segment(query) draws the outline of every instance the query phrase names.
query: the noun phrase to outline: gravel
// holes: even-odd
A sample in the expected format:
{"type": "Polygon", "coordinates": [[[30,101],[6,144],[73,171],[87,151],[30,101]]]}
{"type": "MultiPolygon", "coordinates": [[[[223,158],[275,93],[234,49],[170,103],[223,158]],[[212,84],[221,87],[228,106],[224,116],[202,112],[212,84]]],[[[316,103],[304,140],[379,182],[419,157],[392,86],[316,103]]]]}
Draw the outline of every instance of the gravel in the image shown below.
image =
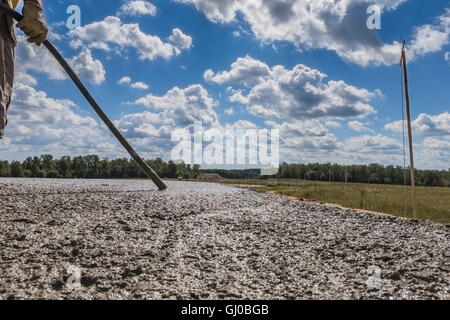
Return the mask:
{"type": "Polygon", "coordinates": [[[0,299],[449,299],[449,273],[450,267],[449,226],[425,221],[404,220],[392,217],[358,213],[352,210],[302,202],[224,185],[189,182],[170,182],[168,192],[158,192],[149,181],[0,179],[0,299]]]}

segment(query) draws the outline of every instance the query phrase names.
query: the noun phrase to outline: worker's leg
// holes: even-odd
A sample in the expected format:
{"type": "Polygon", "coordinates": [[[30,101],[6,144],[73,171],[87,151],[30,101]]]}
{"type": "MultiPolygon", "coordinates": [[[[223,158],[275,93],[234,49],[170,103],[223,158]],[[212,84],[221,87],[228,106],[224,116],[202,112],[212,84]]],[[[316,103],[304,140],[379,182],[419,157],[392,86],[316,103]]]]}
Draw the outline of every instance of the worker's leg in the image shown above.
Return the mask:
{"type": "Polygon", "coordinates": [[[7,112],[9,108],[11,100],[14,77],[14,57],[15,39],[12,28],[12,19],[0,12],[0,138],[3,136],[5,127],[7,122],[7,112]]]}

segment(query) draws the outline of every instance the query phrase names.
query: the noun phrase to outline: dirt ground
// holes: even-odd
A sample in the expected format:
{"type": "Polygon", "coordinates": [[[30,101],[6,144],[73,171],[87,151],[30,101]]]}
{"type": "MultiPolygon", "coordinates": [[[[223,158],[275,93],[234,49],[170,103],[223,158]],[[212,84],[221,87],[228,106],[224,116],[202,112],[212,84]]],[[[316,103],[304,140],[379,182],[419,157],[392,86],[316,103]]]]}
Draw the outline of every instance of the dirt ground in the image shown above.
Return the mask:
{"type": "Polygon", "coordinates": [[[305,203],[224,185],[189,182],[169,182],[169,191],[157,192],[149,181],[89,181],[22,179],[0,179],[0,299],[373,299],[449,299],[450,241],[450,226],[361,213],[345,209],[305,203]]]}

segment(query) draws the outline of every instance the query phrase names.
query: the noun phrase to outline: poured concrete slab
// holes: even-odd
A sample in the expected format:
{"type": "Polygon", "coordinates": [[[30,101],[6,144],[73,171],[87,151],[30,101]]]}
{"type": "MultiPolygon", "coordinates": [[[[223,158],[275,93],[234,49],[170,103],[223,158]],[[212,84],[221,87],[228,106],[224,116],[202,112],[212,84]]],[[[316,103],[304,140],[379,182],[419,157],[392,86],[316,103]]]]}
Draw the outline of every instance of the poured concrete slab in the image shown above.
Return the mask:
{"type": "Polygon", "coordinates": [[[266,194],[219,184],[187,182],[169,182],[169,191],[157,192],[151,181],[0,179],[0,298],[37,299],[263,299],[400,299],[404,298],[449,299],[450,241],[448,226],[425,222],[361,213],[337,207],[304,203],[266,194]]]}

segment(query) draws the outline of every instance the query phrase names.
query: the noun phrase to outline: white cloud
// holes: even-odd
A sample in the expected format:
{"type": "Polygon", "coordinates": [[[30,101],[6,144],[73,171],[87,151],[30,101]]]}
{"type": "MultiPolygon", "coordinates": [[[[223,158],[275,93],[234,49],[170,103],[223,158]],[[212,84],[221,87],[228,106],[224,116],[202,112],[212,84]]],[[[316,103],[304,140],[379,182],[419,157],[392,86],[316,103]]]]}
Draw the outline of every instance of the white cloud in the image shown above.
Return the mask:
{"type": "MultiPolygon", "coordinates": [[[[412,122],[414,134],[418,134],[425,137],[430,136],[441,136],[450,135],[450,116],[449,111],[441,114],[433,116],[424,113],[420,114],[418,118],[412,122]]],[[[397,121],[388,124],[383,127],[387,130],[395,132],[403,132],[402,121],[397,121]]]]}
{"type": "MultiPolygon", "coordinates": [[[[314,119],[309,120],[293,121],[285,122],[281,124],[271,121],[266,121],[267,125],[274,128],[280,129],[280,149],[282,161],[295,162],[316,163],[314,162],[324,163],[328,162],[346,164],[365,164],[374,163],[398,165],[402,162],[402,145],[398,140],[378,134],[379,135],[363,135],[340,140],[333,134],[329,133],[327,127],[331,123],[314,119]]],[[[427,167],[434,166],[436,162],[430,161],[427,167]]]]}
{"type": "Polygon", "coordinates": [[[231,66],[230,71],[223,71],[216,74],[211,70],[207,70],[204,74],[204,79],[207,81],[214,82],[220,84],[228,83],[232,82],[236,83],[240,83],[246,86],[256,85],[262,82],[265,78],[270,77],[271,71],[268,65],[264,63],[249,56],[242,58],[238,58],[231,66]]]}
{"type": "Polygon", "coordinates": [[[224,113],[228,115],[233,115],[234,113],[234,112],[233,108],[229,108],[225,109],[224,113]]]}
{"type": "Polygon", "coordinates": [[[316,120],[296,120],[289,122],[285,122],[280,125],[275,122],[271,121],[266,121],[266,124],[274,128],[279,129],[283,136],[290,137],[298,137],[302,136],[315,137],[322,137],[328,135],[328,130],[324,127],[320,121],[316,120]]]}
{"type": "Polygon", "coordinates": [[[189,36],[183,33],[180,29],[176,28],[174,28],[171,35],[168,39],[170,43],[180,50],[187,50],[191,48],[192,46],[192,37],[189,36]]]}
{"type": "Polygon", "coordinates": [[[445,60],[449,62],[450,64],[450,52],[446,52],[444,56],[445,60]]]}
{"type": "MultiPolygon", "coordinates": [[[[68,78],[65,72],[52,55],[43,46],[39,47],[28,43],[25,37],[19,35],[16,51],[15,74],[16,81],[31,85],[36,85],[36,81],[30,72],[44,73],[52,80],[66,80],[68,78]]],[[[82,80],[86,80],[93,84],[99,84],[104,83],[106,72],[101,61],[93,58],[90,50],[84,49],[79,55],[72,58],[68,58],[67,60],[77,74],[82,80]]]]}
{"type": "Polygon", "coordinates": [[[147,90],[149,87],[146,83],[138,81],[139,82],[132,82],[132,81],[131,77],[127,76],[123,76],[118,82],[118,84],[122,85],[126,84],[133,89],[143,90],[147,90]]]}
{"type": "MultiPolygon", "coordinates": [[[[140,28],[138,24],[125,24],[117,17],[110,16],[101,21],[95,22],[70,31],[69,35],[72,39],[70,44],[74,48],[85,47],[106,50],[111,50],[110,45],[116,46],[116,50],[120,51],[128,47],[134,48],[137,52],[141,60],[153,60],[159,58],[169,60],[179,55],[184,48],[180,48],[170,43],[165,43],[157,36],[144,33],[140,28]]],[[[189,36],[184,35],[179,29],[175,29],[172,34],[176,34],[186,41],[189,36]]],[[[180,43],[185,45],[187,43],[180,43]]]]}
{"type": "Polygon", "coordinates": [[[135,101],[135,104],[143,105],[152,110],[139,113],[126,115],[115,122],[120,131],[128,138],[132,140],[134,145],[145,152],[144,154],[149,157],[169,157],[171,149],[174,145],[171,141],[171,137],[173,132],[178,129],[191,128],[195,121],[201,121],[205,129],[216,128],[221,127],[216,113],[214,109],[218,104],[201,85],[195,84],[183,89],[175,87],[162,96],[157,96],[150,94],[143,97],[135,101]]]}
{"type": "MultiPolygon", "coordinates": [[[[82,116],[76,113],[76,105],[70,100],[49,98],[44,92],[38,91],[27,85],[18,83],[15,91],[6,140],[1,141],[0,152],[14,153],[16,158],[20,155],[26,156],[48,152],[58,156],[69,154],[83,154],[96,153],[109,157],[127,156],[117,143],[113,141],[105,129],[89,116],[82,116]]],[[[172,132],[177,129],[189,127],[197,120],[203,121],[205,128],[218,128],[223,130],[214,109],[218,105],[201,85],[193,85],[183,89],[175,87],[162,96],[147,95],[135,102],[146,106],[151,110],[140,113],[126,115],[114,122],[142,155],[148,158],[162,157],[168,159],[170,151],[174,145],[171,141],[172,132]]],[[[279,124],[272,121],[265,121],[269,127],[281,129],[281,157],[285,161],[356,163],[368,163],[375,162],[387,164],[399,164],[402,160],[402,146],[397,140],[380,135],[355,137],[349,138],[342,142],[334,135],[328,132],[327,128],[336,124],[315,119],[295,120],[279,124]]],[[[434,167],[444,168],[448,165],[449,143],[446,139],[427,138],[416,152],[419,166],[427,168],[434,167]]],[[[245,120],[234,122],[234,128],[256,128],[255,124],[245,120]]],[[[124,83],[132,83],[131,79],[125,78],[124,83]]]]}
{"type": "Polygon", "coordinates": [[[450,9],[447,9],[445,14],[444,14],[438,18],[438,23],[434,25],[424,25],[416,28],[414,34],[414,38],[408,48],[411,52],[412,58],[425,55],[429,53],[437,52],[441,51],[443,47],[449,43],[450,39],[450,9]]]}
{"type": "Polygon", "coordinates": [[[340,128],[341,126],[341,124],[335,121],[333,121],[329,120],[331,121],[326,121],[325,124],[326,127],[333,128],[340,128]]]}
{"type": "Polygon", "coordinates": [[[47,96],[45,92],[39,91],[28,85],[16,82],[11,108],[8,114],[7,138],[5,142],[0,142],[0,154],[11,155],[11,159],[15,159],[36,154],[48,153],[58,156],[70,154],[85,154],[95,152],[104,153],[111,155],[121,149],[116,144],[112,143],[107,131],[90,116],[82,116],[76,113],[76,106],[72,101],[64,99],[55,99],[47,96]]]}
{"type": "Polygon", "coordinates": [[[141,0],[128,0],[120,7],[119,12],[120,15],[128,15],[132,16],[143,15],[148,15],[155,16],[157,11],[157,10],[156,6],[151,3],[152,2],[141,0]]]}
{"type": "Polygon", "coordinates": [[[75,105],[72,101],[69,100],[55,99],[48,97],[46,93],[42,91],[38,91],[28,85],[17,83],[13,95],[13,101],[10,114],[11,118],[18,117],[21,121],[52,125],[57,125],[63,122],[73,125],[80,125],[91,127],[95,127],[97,124],[91,117],[82,117],[74,113],[72,109],[75,105]]]}
{"type": "Polygon", "coordinates": [[[362,153],[368,153],[373,155],[380,154],[386,154],[393,153],[402,154],[403,147],[400,142],[392,138],[388,137],[379,134],[374,136],[366,135],[356,137],[352,137],[345,140],[345,145],[347,146],[347,150],[351,152],[362,153]]]}
{"type": "MultiPolygon", "coordinates": [[[[15,74],[15,82],[11,107],[8,113],[8,123],[5,140],[0,143],[0,154],[6,155],[8,159],[17,159],[35,154],[49,153],[58,156],[70,154],[85,154],[97,152],[109,155],[124,156],[119,146],[111,142],[111,138],[104,126],[100,126],[91,116],[81,115],[74,102],[66,99],[58,99],[50,97],[43,91],[39,91],[33,87],[37,84],[37,80],[33,77],[32,72],[43,73],[52,80],[63,80],[68,79],[64,71],[44,47],[38,47],[27,42],[24,36],[19,35],[16,53],[15,74]]],[[[105,71],[101,62],[93,58],[89,49],[84,49],[76,57],[66,59],[72,66],[74,70],[82,79],[94,84],[101,84],[105,79],[105,71]]]]}
{"type": "Polygon", "coordinates": [[[51,80],[62,80],[67,79],[65,72],[55,59],[48,51],[45,47],[33,45],[27,42],[25,36],[18,35],[17,39],[15,67],[15,71],[16,81],[19,81],[33,85],[36,84],[36,80],[28,73],[31,71],[46,74],[51,80]]]}
{"type": "MultiPolygon", "coordinates": [[[[331,2],[327,0],[306,1],[300,0],[275,1],[257,0],[240,0],[220,1],[198,0],[177,0],[178,2],[194,4],[197,9],[202,11],[212,21],[220,23],[228,23],[235,21],[236,15],[241,14],[250,27],[256,38],[264,42],[281,41],[288,41],[300,48],[326,49],[335,51],[342,58],[361,65],[376,64],[388,64],[397,63],[400,47],[400,43],[384,44],[380,43],[375,33],[367,28],[365,24],[368,17],[366,10],[370,3],[366,1],[354,0],[339,0],[331,2]]],[[[394,9],[405,0],[381,0],[376,3],[386,10],[394,9]]]]}
{"type": "Polygon", "coordinates": [[[425,138],[420,146],[420,148],[415,150],[415,159],[419,167],[428,169],[433,168],[446,170],[450,169],[449,163],[450,155],[450,136],[436,138],[434,137],[429,137],[425,138]]]}
{"type": "Polygon", "coordinates": [[[122,77],[118,82],[120,84],[131,84],[132,80],[130,77],[126,76],[122,77]]]}
{"type": "Polygon", "coordinates": [[[348,138],[343,141],[339,141],[335,135],[328,133],[324,135],[308,136],[295,135],[294,133],[286,135],[282,130],[281,134],[282,138],[281,149],[283,161],[313,163],[328,163],[326,162],[345,164],[367,164],[371,163],[390,164],[396,165],[402,162],[402,146],[397,140],[380,135],[372,136],[366,135],[348,138]]]}
{"type": "MultiPolygon", "coordinates": [[[[315,120],[287,122],[280,125],[271,121],[266,121],[266,124],[274,128],[280,129],[280,149],[282,161],[312,163],[325,163],[327,162],[345,164],[363,164],[378,163],[388,165],[398,165],[403,163],[403,147],[400,141],[380,134],[374,135],[364,135],[347,138],[343,140],[338,139],[334,134],[329,133],[326,127],[321,121],[315,120]]],[[[445,147],[444,143],[435,144],[430,153],[435,155],[435,157],[428,157],[424,148],[416,148],[416,156],[421,158],[418,164],[423,168],[445,168],[444,155],[449,155],[450,151],[439,149],[445,147]]]]}
{"type": "Polygon", "coordinates": [[[375,94],[365,89],[360,89],[340,81],[331,80],[327,82],[323,81],[327,76],[319,71],[300,64],[296,66],[291,70],[286,69],[282,66],[275,66],[271,68],[264,63],[248,56],[239,59],[232,65],[230,70],[216,73],[211,70],[205,71],[204,78],[209,81],[221,84],[231,83],[237,86],[244,86],[245,90],[231,88],[227,91],[231,92],[230,101],[247,105],[249,112],[256,116],[267,118],[290,119],[319,118],[343,118],[362,117],[376,113],[375,109],[368,104],[375,94]]]}
{"type": "Polygon", "coordinates": [[[332,158],[337,160],[340,157],[339,152],[343,147],[335,135],[329,133],[327,128],[323,125],[321,121],[313,119],[307,120],[297,120],[287,121],[280,124],[273,121],[267,121],[265,122],[269,127],[280,130],[280,157],[282,161],[299,162],[327,162],[332,158]]]}
{"type": "Polygon", "coordinates": [[[324,162],[329,161],[329,152],[334,152],[341,145],[338,140],[333,134],[328,134],[324,136],[314,137],[299,137],[295,139],[288,139],[286,144],[293,143],[294,150],[295,149],[299,148],[304,154],[303,158],[314,160],[312,159],[320,159],[320,162],[324,162]],[[328,156],[325,155],[328,154],[328,156]]]}
{"type": "Polygon", "coordinates": [[[235,129],[257,129],[258,127],[257,125],[249,121],[245,120],[237,120],[233,125],[229,126],[235,129]]]}
{"type": "MultiPolygon", "coordinates": [[[[397,64],[400,56],[401,44],[395,41],[391,43],[382,43],[379,39],[376,32],[368,29],[365,24],[368,17],[366,10],[374,2],[369,0],[317,0],[313,1],[297,0],[231,0],[227,1],[195,0],[175,0],[182,3],[192,4],[212,21],[218,23],[228,23],[235,22],[238,14],[246,21],[255,37],[263,42],[284,41],[291,42],[300,49],[324,49],[334,51],[343,59],[362,66],[373,65],[390,65],[397,64]]],[[[440,17],[435,25],[425,25],[416,29],[411,47],[415,55],[420,55],[439,50],[448,40],[449,34],[448,23],[449,11],[440,17]]],[[[394,10],[406,0],[379,0],[375,3],[380,6],[383,12],[394,10]]]]}
{"type": "Polygon", "coordinates": [[[333,134],[327,134],[323,136],[295,136],[287,137],[280,131],[281,138],[280,145],[280,156],[282,160],[295,163],[303,162],[310,163],[317,162],[324,163],[332,161],[339,161],[345,153],[341,153],[342,145],[333,134]]]}
{"type": "MultiPolygon", "coordinates": [[[[443,139],[439,139],[432,137],[427,137],[429,138],[425,138],[422,144],[422,146],[433,149],[443,151],[445,150],[448,155],[450,152],[450,141],[448,140],[443,139]]],[[[450,157],[445,158],[448,160],[450,157]]]]}
{"type": "Polygon", "coordinates": [[[75,73],[81,78],[86,80],[93,84],[99,85],[105,81],[106,72],[101,61],[94,59],[89,49],[84,49],[79,55],[69,60],[75,73]]]}
{"type": "Polygon", "coordinates": [[[205,13],[205,14],[211,21],[216,22],[231,22],[235,17],[237,12],[235,11],[239,10],[239,5],[238,1],[234,0],[227,1],[215,0],[211,1],[203,0],[176,0],[177,2],[184,3],[189,3],[194,4],[197,9],[205,13]]]}
{"type": "Polygon", "coordinates": [[[348,123],[348,127],[352,130],[356,132],[369,132],[376,133],[371,129],[365,124],[358,121],[351,121],[349,122],[348,123]]]}
{"type": "Polygon", "coordinates": [[[142,82],[135,82],[133,83],[132,83],[130,87],[134,89],[142,90],[146,90],[150,87],[148,85],[142,82]]]}
{"type": "Polygon", "coordinates": [[[142,113],[130,114],[124,116],[115,123],[121,131],[125,134],[127,138],[151,138],[166,139],[170,138],[170,134],[172,130],[173,123],[170,118],[165,115],[153,113],[146,111],[142,113]]]}
{"type": "Polygon", "coordinates": [[[215,126],[219,124],[217,115],[214,109],[218,104],[213,98],[211,98],[207,90],[197,83],[184,89],[182,89],[175,87],[167,92],[164,96],[157,96],[150,94],[135,101],[135,104],[140,104],[152,109],[161,110],[166,114],[166,117],[172,119],[174,126],[180,127],[184,128],[194,123],[194,121],[202,121],[205,126],[215,126]]]}

